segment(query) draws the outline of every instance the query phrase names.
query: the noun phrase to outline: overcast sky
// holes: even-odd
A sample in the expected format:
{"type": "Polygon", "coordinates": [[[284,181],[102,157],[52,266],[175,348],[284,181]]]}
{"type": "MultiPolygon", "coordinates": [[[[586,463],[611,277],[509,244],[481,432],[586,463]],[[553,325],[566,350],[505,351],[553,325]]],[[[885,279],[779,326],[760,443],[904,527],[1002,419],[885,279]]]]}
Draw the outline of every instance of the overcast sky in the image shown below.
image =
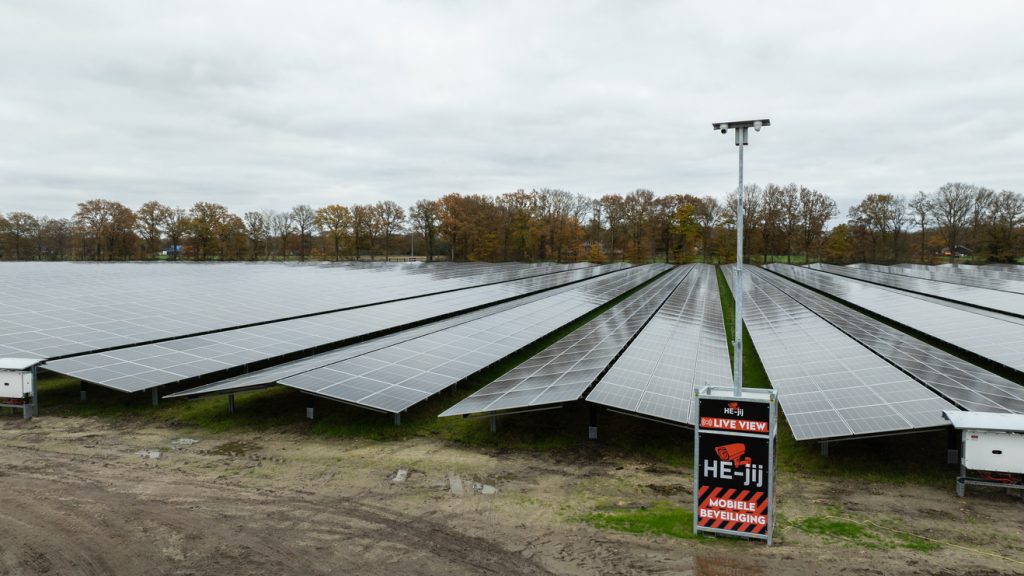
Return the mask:
{"type": "Polygon", "coordinates": [[[199,200],[223,203],[233,211],[393,199],[404,205],[450,192],[496,194],[521,188],[560,188],[593,196],[647,188],[657,192],[723,196],[736,185],[736,152],[730,137],[711,131],[710,122],[769,117],[774,125],[753,135],[747,153],[747,182],[798,182],[834,196],[843,210],[867,192],[911,194],[957,180],[1024,192],[1024,10],[1022,2],[715,2],[427,1],[339,2],[0,0],[0,213],[23,209],[40,215],[71,216],[78,201],[105,197],[136,207],[150,199],[185,208],[199,200]]]}

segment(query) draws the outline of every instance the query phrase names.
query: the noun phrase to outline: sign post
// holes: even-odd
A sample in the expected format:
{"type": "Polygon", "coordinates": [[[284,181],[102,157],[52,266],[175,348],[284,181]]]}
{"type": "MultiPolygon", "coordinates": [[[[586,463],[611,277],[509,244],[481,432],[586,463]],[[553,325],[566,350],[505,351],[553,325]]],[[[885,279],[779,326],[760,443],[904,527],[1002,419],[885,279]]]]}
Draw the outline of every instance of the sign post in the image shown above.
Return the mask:
{"type": "Polygon", "coordinates": [[[694,533],[713,533],[765,540],[770,546],[773,532],[774,508],[774,461],[777,409],[775,391],[767,389],[743,388],[738,396],[732,388],[705,387],[697,392],[698,420],[695,427],[694,456],[694,533]]]}

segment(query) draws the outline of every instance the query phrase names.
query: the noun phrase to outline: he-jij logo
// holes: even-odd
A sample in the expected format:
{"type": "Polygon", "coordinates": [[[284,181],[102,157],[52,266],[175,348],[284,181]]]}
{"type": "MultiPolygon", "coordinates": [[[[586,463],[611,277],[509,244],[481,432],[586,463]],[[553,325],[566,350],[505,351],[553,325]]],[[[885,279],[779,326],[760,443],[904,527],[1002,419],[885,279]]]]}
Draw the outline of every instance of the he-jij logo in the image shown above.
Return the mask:
{"type": "Polygon", "coordinates": [[[730,402],[727,407],[723,409],[723,412],[728,415],[742,417],[744,413],[744,411],[737,402],[730,402]]]}
{"type": "Polygon", "coordinates": [[[760,464],[754,464],[749,456],[745,457],[746,448],[743,443],[733,443],[716,447],[715,451],[719,458],[717,461],[704,459],[703,464],[703,476],[709,478],[716,478],[728,481],[735,479],[742,480],[743,486],[749,486],[762,487],[764,482],[764,466],[760,464]]]}

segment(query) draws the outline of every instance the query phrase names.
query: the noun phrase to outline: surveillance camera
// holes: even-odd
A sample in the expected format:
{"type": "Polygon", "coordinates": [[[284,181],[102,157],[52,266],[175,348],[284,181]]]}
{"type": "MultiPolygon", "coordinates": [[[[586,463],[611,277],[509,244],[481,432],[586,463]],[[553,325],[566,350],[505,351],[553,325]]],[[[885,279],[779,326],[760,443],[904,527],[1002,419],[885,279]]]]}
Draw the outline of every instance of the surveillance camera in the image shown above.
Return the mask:
{"type": "Polygon", "coordinates": [[[723,126],[721,129],[721,133],[723,134],[727,133],[728,128],[723,126]]]}
{"type": "Polygon", "coordinates": [[[759,132],[762,126],[762,122],[760,121],[755,121],[753,124],[755,131],[759,132]]]}

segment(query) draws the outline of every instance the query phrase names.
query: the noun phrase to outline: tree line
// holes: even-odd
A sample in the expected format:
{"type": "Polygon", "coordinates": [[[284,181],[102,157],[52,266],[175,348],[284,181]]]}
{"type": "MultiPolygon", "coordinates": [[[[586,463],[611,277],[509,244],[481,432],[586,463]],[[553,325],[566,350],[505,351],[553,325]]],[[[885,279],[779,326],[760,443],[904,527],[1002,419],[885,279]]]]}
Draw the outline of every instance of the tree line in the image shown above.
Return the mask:
{"type": "Polygon", "coordinates": [[[976,261],[1016,262],[1024,249],[1024,195],[1008,190],[997,191],[981,186],[959,182],[944,184],[932,193],[920,191],[909,197],[891,194],[870,194],[848,211],[848,223],[834,227],[826,241],[830,260],[838,261],[894,262],[910,260],[928,262],[944,257],[968,257],[976,261]]]}
{"type": "MultiPolygon", "coordinates": [[[[71,219],[39,217],[23,212],[0,213],[0,258],[7,260],[129,260],[162,258],[200,260],[353,260],[415,256],[427,259],[498,261],[721,261],[735,258],[735,192],[723,200],[686,194],[658,196],[645,189],[593,198],[557,189],[540,189],[489,196],[452,193],[405,207],[389,200],[368,204],[331,204],[315,208],[303,203],[283,212],[267,210],[235,214],[219,203],[198,202],[186,210],[151,200],[134,210],[119,202],[99,198],[80,203],[71,219]]],[[[745,252],[752,261],[778,257],[832,261],[926,259],[951,246],[1008,260],[1020,253],[1022,196],[952,182],[931,194],[920,193],[911,199],[885,194],[871,194],[850,210],[848,222],[829,228],[838,213],[836,203],[826,194],[798,184],[745,187],[745,252]]]]}

